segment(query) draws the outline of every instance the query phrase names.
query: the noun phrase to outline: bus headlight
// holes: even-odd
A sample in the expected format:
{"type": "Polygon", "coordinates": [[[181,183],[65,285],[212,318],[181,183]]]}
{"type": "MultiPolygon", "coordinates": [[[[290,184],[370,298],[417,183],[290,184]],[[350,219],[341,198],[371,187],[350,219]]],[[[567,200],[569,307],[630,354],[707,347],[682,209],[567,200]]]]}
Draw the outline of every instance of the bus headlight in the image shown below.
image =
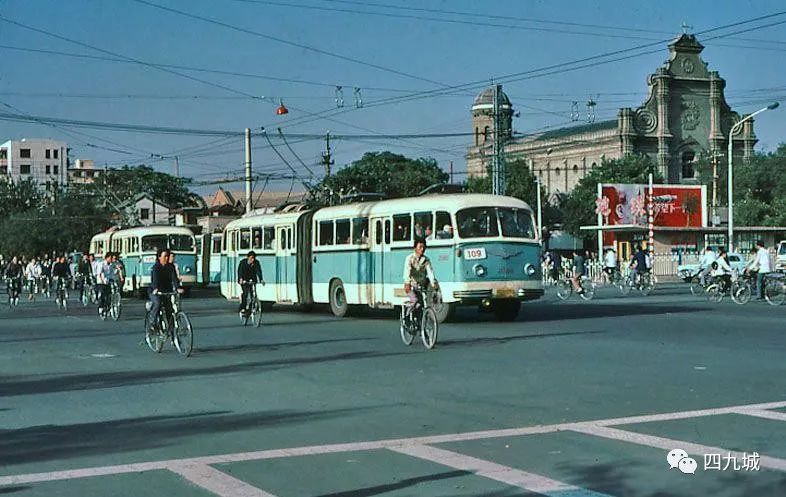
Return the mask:
{"type": "Polygon", "coordinates": [[[535,275],[536,271],[536,269],[534,265],[530,263],[529,263],[524,266],[525,275],[526,273],[529,277],[535,275]]]}
{"type": "Polygon", "coordinates": [[[481,277],[485,276],[487,271],[485,267],[484,266],[480,264],[476,264],[473,268],[474,272],[476,276],[481,277]]]}

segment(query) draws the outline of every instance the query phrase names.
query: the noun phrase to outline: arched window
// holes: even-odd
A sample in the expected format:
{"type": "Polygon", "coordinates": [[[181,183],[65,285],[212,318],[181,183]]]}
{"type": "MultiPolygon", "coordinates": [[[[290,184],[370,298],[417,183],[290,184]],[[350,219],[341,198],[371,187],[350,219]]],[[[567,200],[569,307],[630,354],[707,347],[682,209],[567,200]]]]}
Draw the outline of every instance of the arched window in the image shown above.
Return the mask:
{"type": "Polygon", "coordinates": [[[695,154],[692,150],[683,152],[681,157],[682,175],[682,179],[691,179],[695,177],[695,171],[694,167],[695,163],[695,154]]]}
{"type": "Polygon", "coordinates": [[[573,172],[574,174],[578,174],[579,169],[578,165],[574,164],[573,167],[573,172]]]}
{"type": "Polygon", "coordinates": [[[559,167],[555,168],[555,175],[559,176],[561,171],[559,167]]]}
{"type": "Polygon", "coordinates": [[[490,131],[490,127],[485,125],[483,135],[484,133],[484,137],[483,141],[484,143],[489,140],[490,131]]]}
{"type": "Polygon", "coordinates": [[[594,162],[591,164],[591,168],[593,169],[596,168],[597,165],[596,162],[594,162]]]}

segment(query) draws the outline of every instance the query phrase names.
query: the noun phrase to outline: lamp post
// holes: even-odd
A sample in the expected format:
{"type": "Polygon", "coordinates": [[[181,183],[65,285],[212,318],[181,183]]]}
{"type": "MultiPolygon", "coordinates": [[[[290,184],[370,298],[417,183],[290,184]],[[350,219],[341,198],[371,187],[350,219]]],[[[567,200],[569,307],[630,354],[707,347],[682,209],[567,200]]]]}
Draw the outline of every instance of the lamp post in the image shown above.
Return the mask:
{"type": "Polygon", "coordinates": [[[779,106],[779,102],[775,102],[748,115],[735,124],[731,129],[729,133],[728,146],[728,174],[727,193],[728,215],[728,229],[727,233],[728,251],[733,252],[733,152],[733,143],[732,139],[735,132],[747,121],[751,119],[755,116],[765,111],[774,109],[779,106]]]}

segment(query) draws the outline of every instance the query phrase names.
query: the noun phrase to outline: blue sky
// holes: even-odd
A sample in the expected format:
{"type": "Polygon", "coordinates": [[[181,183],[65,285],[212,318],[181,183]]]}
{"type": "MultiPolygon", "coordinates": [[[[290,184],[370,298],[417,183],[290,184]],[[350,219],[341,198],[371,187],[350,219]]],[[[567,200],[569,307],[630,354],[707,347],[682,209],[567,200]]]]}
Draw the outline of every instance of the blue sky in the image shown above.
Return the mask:
{"type": "MultiPolygon", "coordinates": [[[[376,5],[340,0],[149,0],[159,4],[231,25],[390,69],[386,71],[189,18],[129,0],[0,0],[0,13],[3,17],[140,61],[196,67],[317,83],[309,84],[181,70],[177,70],[226,88],[218,88],[142,65],[17,50],[10,47],[107,57],[104,53],[0,21],[0,103],[34,115],[164,126],[216,129],[277,128],[293,133],[436,133],[470,132],[469,107],[477,88],[401,103],[373,106],[375,101],[414,92],[498,77],[666,39],[680,32],[683,21],[699,31],[785,10],[782,1],[718,2],[504,1],[492,2],[375,0],[376,5]],[[345,108],[330,121],[309,118],[308,114],[334,109],[336,84],[344,85],[345,108]],[[359,87],[366,107],[355,110],[352,87],[359,87]],[[279,99],[291,110],[287,116],[274,115],[279,99]],[[449,14],[444,11],[475,12],[477,17],[449,14]],[[373,15],[368,12],[417,17],[421,19],[373,15]],[[461,23],[437,22],[426,18],[457,21],[461,23]],[[550,22],[523,21],[516,17],[550,22]]],[[[514,121],[515,130],[524,133],[568,122],[573,99],[582,106],[590,97],[597,101],[597,119],[612,118],[620,106],[636,106],[644,100],[647,76],[667,58],[665,43],[659,52],[607,64],[509,83],[503,86],[522,115],[514,121]]],[[[172,160],[149,160],[149,154],[180,155],[182,175],[207,180],[241,171],[243,159],[242,138],[227,139],[87,130],[0,121],[0,138],[51,137],[69,141],[73,158],[92,158],[100,165],[146,162],[170,172],[172,160]],[[93,136],[75,138],[66,132],[88,133],[93,136]],[[112,149],[89,147],[84,142],[112,149]]],[[[727,101],[741,113],[758,109],[764,101],[786,96],[786,68],[780,63],[786,50],[786,23],[705,43],[704,60],[727,81],[727,101]]],[[[360,157],[364,151],[390,149],[410,156],[434,156],[446,170],[451,159],[457,172],[465,169],[463,154],[468,137],[437,140],[334,141],[333,146],[338,167],[360,157]]],[[[772,149],[784,139],[786,107],[760,116],[756,126],[760,149],[772,149]]],[[[286,167],[262,138],[255,138],[254,164],[257,172],[286,172],[286,167]]],[[[289,140],[297,155],[313,169],[324,142],[289,140]]],[[[300,173],[305,170],[277,138],[275,146],[300,173]]],[[[734,28],[739,29],[786,21],[785,15],[734,28]]],[[[267,189],[288,189],[289,181],[270,184],[267,189]]]]}

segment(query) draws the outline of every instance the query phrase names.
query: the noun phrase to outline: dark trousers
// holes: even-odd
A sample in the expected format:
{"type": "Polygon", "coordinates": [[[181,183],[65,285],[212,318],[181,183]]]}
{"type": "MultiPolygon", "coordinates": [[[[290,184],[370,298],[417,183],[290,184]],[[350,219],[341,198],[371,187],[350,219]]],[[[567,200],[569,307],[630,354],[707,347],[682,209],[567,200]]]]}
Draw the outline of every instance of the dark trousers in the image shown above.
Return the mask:
{"type": "Polygon", "coordinates": [[[239,308],[239,311],[244,311],[246,307],[247,303],[252,291],[252,287],[256,284],[254,283],[245,283],[241,285],[242,292],[241,295],[241,300],[239,308]]]}

